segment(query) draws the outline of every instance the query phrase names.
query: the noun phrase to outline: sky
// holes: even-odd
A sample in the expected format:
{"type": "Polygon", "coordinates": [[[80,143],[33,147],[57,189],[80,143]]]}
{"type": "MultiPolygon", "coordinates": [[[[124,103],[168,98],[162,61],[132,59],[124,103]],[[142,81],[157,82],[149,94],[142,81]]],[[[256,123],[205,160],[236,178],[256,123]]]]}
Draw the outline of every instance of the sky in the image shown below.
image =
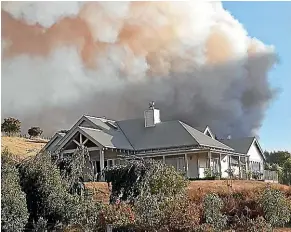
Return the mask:
{"type": "Polygon", "coordinates": [[[223,2],[224,8],[228,10],[239,21],[244,25],[250,36],[258,38],[266,44],[271,44],[275,46],[277,54],[279,55],[280,63],[270,72],[269,79],[271,86],[280,89],[279,93],[271,103],[266,113],[264,121],[259,133],[260,144],[264,150],[287,150],[291,151],[291,2],[281,2],[223,2]]]}

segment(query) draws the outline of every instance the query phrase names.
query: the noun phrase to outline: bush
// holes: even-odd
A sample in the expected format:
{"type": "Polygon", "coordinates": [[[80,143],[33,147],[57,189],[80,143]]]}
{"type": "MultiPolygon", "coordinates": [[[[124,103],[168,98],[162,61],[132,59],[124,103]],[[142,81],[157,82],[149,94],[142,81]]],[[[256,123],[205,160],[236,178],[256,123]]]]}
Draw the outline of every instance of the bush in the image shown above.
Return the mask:
{"type": "Polygon", "coordinates": [[[14,135],[20,132],[21,126],[21,122],[17,119],[10,117],[9,118],[5,118],[3,123],[1,125],[1,131],[5,132],[8,136],[14,135]]]}
{"type": "Polygon", "coordinates": [[[171,196],[180,193],[185,190],[187,183],[186,179],[172,167],[170,167],[160,162],[157,162],[153,160],[132,160],[123,165],[117,166],[110,168],[104,170],[105,176],[105,180],[112,183],[112,188],[111,197],[112,201],[120,198],[120,200],[129,201],[133,202],[141,193],[146,192],[150,194],[163,194],[166,196],[171,196]]]}
{"type": "Polygon", "coordinates": [[[287,200],[283,194],[279,190],[268,187],[264,191],[260,200],[260,203],[265,215],[265,219],[273,226],[283,226],[289,221],[290,217],[290,213],[287,200]]]}
{"type": "Polygon", "coordinates": [[[71,223],[76,217],[76,213],[78,212],[79,200],[77,196],[70,195],[68,191],[68,186],[61,178],[59,170],[56,165],[52,163],[50,157],[44,153],[40,153],[35,157],[22,163],[19,167],[19,169],[21,176],[21,185],[24,191],[27,195],[27,202],[28,210],[30,215],[29,220],[29,227],[38,222],[40,218],[47,220],[48,224],[52,226],[52,228],[56,226],[60,223],[64,225],[71,223]]]}
{"type": "Polygon", "coordinates": [[[162,224],[164,216],[163,207],[164,200],[164,196],[160,195],[151,195],[150,193],[146,193],[141,195],[137,197],[134,207],[134,209],[136,213],[136,223],[138,227],[143,229],[144,230],[154,231],[159,229],[163,226],[162,224]]]}
{"type": "Polygon", "coordinates": [[[221,211],[223,207],[223,202],[219,197],[217,194],[208,194],[204,199],[203,205],[204,211],[204,216],[206,223],[212,225],[215,230],[218,231],[219,231],[225,228],[227,221],[227,217],[221,213],[221,211]]]}
{"type": "Polygon", "coordinates": [[[185,232],[192,231],[199,225],[200,219],[200,215],[201,207],[198,206],[190,202],[185,194],[180,194],[173,196],[166,196],[162,194],[150,195],[152,194],[141,194],[137,199],[134,205],[134,210],[136,218],[136,227],[144,231],[176,231],[185,232]]]}
{"type": "Polygon", "coordinates": [[[103,209],[102,208],[100,223],[105,230],[106,225],[109,224],[113,225],[115,228],[122,227],[129,227],[133,225],[135,221],[135,215],[131,206],[131,205],[121,202],[117,204],[107,205],[105,205],[103,209]]]}
{"type": "Polygon", "coordinates": [[[11,160],[9,152],[5,149],[1,154],[1,159],[2,163],[1,168],[1,231],[6,232],[14,232],[23,231],[24,227],[27,222],[28,218],[28,213],[26,205],[26,198],[25,193],[21,191],[19,180],[18,172],[13,161],[11,160]]]}
{"type": "Polygon", "coordinates": [[[36,137],[41,135],[43,131],[39,128],[41,127],[30,127],[32,128],[28,129],[28,133],[30,136],[31,137],[36,137]]]}
{"type": "Polygon", "coordinates": [[[164,223],[168,230],[169,231],[192,231],[199,225],[201,217],[201,213],[202,209],[201,205],[195,204],[191,202],[186,194],[180,194],[172,198],[168,198],[166,201],[166,206],[164,210],[164,223]]]}
{"type": "Polygon", "coordinates": [[[266,222],[266,220],[262,217],[258,217],[255,219],[251,219],[245,216],[241,216],[241,218],[239,218],[237,223],[235,227],[232,228],[235,229],[236,232],[272,232],[272,228],[270,224],[266,222]]]}

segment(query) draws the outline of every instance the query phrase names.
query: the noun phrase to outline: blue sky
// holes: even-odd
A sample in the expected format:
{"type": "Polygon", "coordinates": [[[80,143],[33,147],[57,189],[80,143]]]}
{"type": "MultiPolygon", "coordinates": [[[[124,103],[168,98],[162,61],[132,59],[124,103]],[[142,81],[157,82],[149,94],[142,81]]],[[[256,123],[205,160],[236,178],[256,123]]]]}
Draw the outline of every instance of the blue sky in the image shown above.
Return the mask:
{"type": "Polygon", "coordinates": [[[223,2],[223,6],[227,10],[244,25],[250,36],[258,38],[265,43],[274,45],[280,58],[280,63],[270,73],[269,80],[272,87],[279,87],[281,91],[275,99],[271,103],[267,112],[259,135],[261,145],[263,149],[271,150],[278,149],[291,151],[291,2],[281,2],[223,2]]]}

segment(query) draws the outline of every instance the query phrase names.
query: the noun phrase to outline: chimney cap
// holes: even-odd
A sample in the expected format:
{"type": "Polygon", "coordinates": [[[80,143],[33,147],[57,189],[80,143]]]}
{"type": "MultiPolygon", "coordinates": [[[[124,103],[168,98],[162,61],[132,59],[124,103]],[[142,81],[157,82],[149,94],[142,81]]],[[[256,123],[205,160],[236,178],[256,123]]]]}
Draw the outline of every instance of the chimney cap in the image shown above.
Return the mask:
{"type": "Polygon", "coordinates": [[[152,101],[149,103],[149,108],[152,109],[154,109],[155,103],[156,102],[152,101]]]}

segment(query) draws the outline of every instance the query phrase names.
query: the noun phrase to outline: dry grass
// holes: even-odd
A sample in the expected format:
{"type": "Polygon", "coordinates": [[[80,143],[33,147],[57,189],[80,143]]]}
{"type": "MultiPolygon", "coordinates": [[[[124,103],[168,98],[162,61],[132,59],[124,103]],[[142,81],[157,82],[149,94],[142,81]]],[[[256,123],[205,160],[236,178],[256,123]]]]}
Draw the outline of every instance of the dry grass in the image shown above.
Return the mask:
{"type": "Polygon", "coordinates": [[[36,155],[45,145],[47,142],[47,140],[39,139],[29,139],[17,137],[13,137],[1,136],[1,149],[7,148],[10,152],[18,158],[21,159],[27,158],[27,157],[36,155]]]}
{"type": "MultiPolygon", "coordinates": [[[[188,187],[188,192],[190,199],[197,200],[199,201],[204,196],[209,193],[215,193],[223,195],[227,195],[230,191],[237,193],[249,193],[251,197],[257,192],[263,190],[269,183],[258,181],[251,181],[239,180],[233,181],[231,190],[227,185],[227,182],[224,180],[216,180],[214,181],[208,180],[206,181],[191,181],[188,187]]],[[[110,194],[109,189],[107,183],[101,182],[89,182],[91,183],[86,183],[86,187],[94,191],[95,191],[94,198],[101,201],[105,202],[109,202],[109,198],[110,194]]],[[[290,197],[291,194],[291,187],[284,185],[271,183],[270,185],[275,188],[280,190],[290,197]]]]}
{"type": "Polygon", "coordinates": [[[109,203],[110,192],[108,186],[108,184],[104,182],[87,182],[86,184],[85,182],[85,187],[93,192],[93,199],[97,201],[100,201],[104,203],[109,203]]]}
{"type": "Polygon", "coordinates": [[[228,187],[228,180],[216,180],[214,181],[208,180],[206,181],[191,181],[188,188],[189,197],[194,200],[201,200],[206,194],[211,193],[216,193],[220,195],[226,195],[230,193],[242,193],[246,196],[248,196],[251,198],[261,191],[269,185],[270,185],[274,188],[278,189],[283,192],[289,197],[291,194],[291,187],[284,185],[272,183],[268,183],[260,181],[238,180],[232,181],[232,187],[228,187]]]}

